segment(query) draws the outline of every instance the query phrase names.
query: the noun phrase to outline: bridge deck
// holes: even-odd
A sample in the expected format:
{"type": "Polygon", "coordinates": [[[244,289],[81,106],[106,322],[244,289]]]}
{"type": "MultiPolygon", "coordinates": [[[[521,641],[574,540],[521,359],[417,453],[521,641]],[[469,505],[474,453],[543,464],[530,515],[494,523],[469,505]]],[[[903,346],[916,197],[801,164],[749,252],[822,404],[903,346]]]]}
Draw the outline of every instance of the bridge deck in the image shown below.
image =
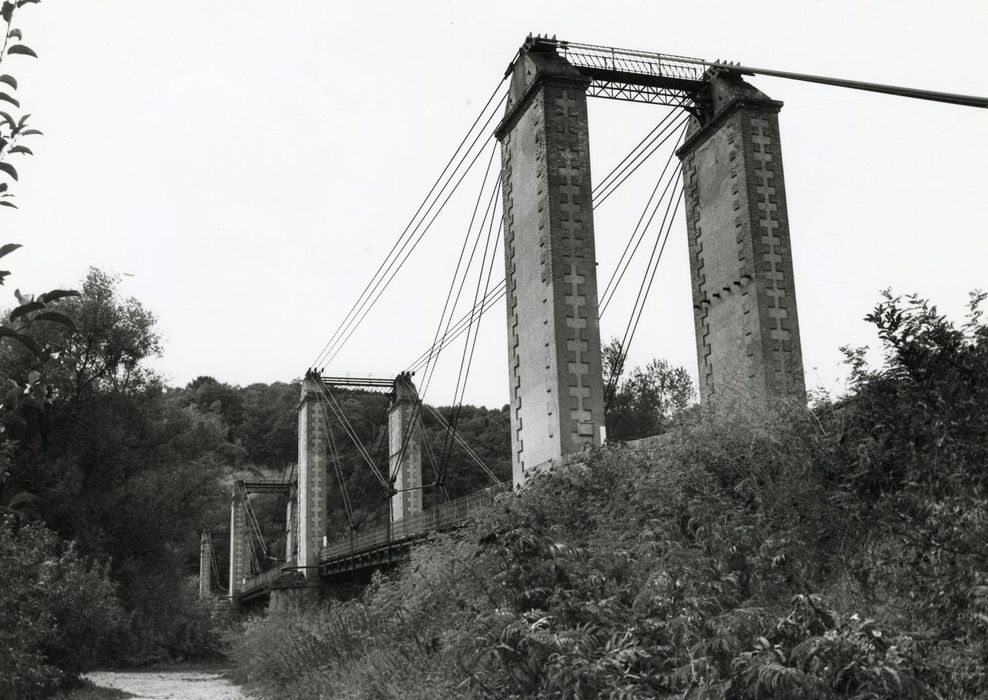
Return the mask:
{"type": "MultiPolygon", "coordinates": [[[[507,485],[499,485],[446,503],[393,523],[372,528],[360,533],[351,533],[348,538],[331,544],[322,548],[320,560],[320,575],[327,576],[393,563],[407,556],[412,544],[434,532],[452,529],[461,525],[475,513],[492,502],[497,494],[507,489],[507,485]]],[[[281,564],[267,571],[246,579],[237,596],[239,601],[244,602],[267,595],[272,588],[296,586],[301,583],[301,573],[292,564],[281,564]]]]}
{"type": "Polygon", "coordinates": [[[347,538],[322,548],[320,571],[321,575],[330,575],[398,561],[405,556],[412,542],[423,538],[433,532],[451,529],[461,525],[479,510],[491,503],[496,495],[506,489],[506,485],[498,485],[446,503],[393,523],[376,527],[361,533],[353,533],[347,538]]]}

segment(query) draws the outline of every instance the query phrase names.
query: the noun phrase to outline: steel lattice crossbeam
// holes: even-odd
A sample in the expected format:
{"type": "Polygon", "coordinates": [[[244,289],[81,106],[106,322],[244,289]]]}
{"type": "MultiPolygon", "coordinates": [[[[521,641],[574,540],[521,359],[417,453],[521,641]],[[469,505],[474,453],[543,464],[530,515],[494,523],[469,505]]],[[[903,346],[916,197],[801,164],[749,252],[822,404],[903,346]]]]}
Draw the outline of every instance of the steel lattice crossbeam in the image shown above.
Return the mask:
{"type": "Polygon", "coordinates": [[[523,47],[522,51],[555,52],[591,80],[587,92],[591,96],[680,107],[694,114],[698,109],[698,103],[705,87],[703,80],[705,68],[701,60],[682,56],[569,42],[541,37],[530,37],[523,47]]]}
{"type": "Polygon", "coordinates": [[[395,379],[391,379],[367,377],[322,377],[321,379],[324,385],[329,389],[341,389],[363,393],[374,393],[393,394],[395,379]]]}
{"type": "Polygon", "coordinates": [[[261,480],[259,481],[243,481],[239,482],[243,489],[245,494],[262,493],[266,494],[271,493],[290,495],[293,485],[289,482],[261,480]]]}

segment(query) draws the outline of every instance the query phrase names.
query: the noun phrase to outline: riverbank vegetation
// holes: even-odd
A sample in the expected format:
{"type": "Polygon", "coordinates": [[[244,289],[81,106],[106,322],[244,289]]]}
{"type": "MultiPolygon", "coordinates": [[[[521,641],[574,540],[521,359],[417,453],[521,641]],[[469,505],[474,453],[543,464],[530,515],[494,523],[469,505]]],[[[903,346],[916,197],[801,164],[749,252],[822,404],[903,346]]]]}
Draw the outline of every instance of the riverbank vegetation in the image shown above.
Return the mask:
{"type": "Polygon", "coordinates": [[[988,686],[988,496],[988,333],[976,295],[968,319],[958,327],[919,298],[886,298],[871,315],[886,352],[882,368],[869,368],[863,350],[846,349],[852,380],[848,396],[762,413],[750,411],[688,415],[659,439],[589,452],[534,477],[524,490],[506,495],[472,525],[415,549],[411,562],[389,577],[379,576],[359,598],[251,620],[232,642],[240,677],[264,697],[455,697],[978,698],[988,686]]]}

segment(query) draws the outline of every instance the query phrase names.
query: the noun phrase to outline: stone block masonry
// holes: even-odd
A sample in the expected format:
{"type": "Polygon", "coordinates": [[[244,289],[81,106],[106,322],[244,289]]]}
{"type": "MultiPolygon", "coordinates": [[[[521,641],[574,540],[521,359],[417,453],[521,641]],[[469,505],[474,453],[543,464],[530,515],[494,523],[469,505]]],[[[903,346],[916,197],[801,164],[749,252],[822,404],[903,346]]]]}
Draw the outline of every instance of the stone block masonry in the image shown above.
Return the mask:
{"type": "Polygon", "coordinates": [[[211,541],[208,533],[202,531],[200,542],[199,583],[199,595],[200,599],[208,599],[212,596],[211,554],[211,541]]]}
{"type": "Polygon", "coordinates": [[[393,522],[422,512],[422,454],[421,435],[413,423],[419,415],[417,392],[409,374],[404,372],[395,379],[392,405],[389,410],[389,465],[390,473],[395,475],[394,492],[391,501],[391,518],[393,522]]]}
{"type": "Polygon", "coordinates": [[[603,441],[604,411],[586,98],[587,79],[557,54],[531,51],[522,55],[514,69],[505,116],[496,134],[502,145],[502,169],[513,478],[515,485],[523,483],[527,472],[547,462],[603,441]]]}
{"type": "Polygon", "coordinates": [[[781,103],[772,100],[734,74],[711,74],[703,119],[693,119],[687,140],[678,153],[682,161],[701,399],[706,403],[738,405],[743,408],[762,407],[781,397],[804,398],[805,392],[778,122],[781,103]]]}
{"type": "Polygon", "coordinates": [[[306,585],[318,585],[320,556],[327,527],[327,471],[328,463],[327,434],[328,427],[325,409],[319,400],[322,393],[321,378],[315,372],[309,372],[303,380],[298,419],[298,461],[297,512],[295,519],[298,528],[295,546],[297,553],[297,563],[304,575],[306,585]]]}
{"type": "Polygon", "coordinates": [[[228,594],[234,598],[242,588],[244,579],[248,573],[248,543],[245,496],[242,491],[235,486],[231,502],[230,543],[229,580],[228,594]]]}

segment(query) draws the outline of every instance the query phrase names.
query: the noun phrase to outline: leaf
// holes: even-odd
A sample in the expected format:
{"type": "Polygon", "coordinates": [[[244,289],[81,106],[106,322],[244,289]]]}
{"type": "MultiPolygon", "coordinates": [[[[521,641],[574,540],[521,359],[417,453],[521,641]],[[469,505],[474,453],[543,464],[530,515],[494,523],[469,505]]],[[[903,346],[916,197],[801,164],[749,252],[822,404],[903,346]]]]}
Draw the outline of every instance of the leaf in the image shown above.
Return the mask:
{"type": "Polygon", "coordinates": [[[28,376],[28,383],[33,384],[37,383],[41,379],[41,374],[36,370],[32,370],[28,376]]]}
{"type": "Polygon", "coordinates": [[[29,155],[34,155],[32,150],[27,147],[18,145],[8,150],[8,153],[12,154],[21,153],[29,155]]]}
{"type": "Polygon", "coordinates": [[[15,181],[19,179],[15,168],[8,163],[0,162],[0,171],[6,173],[12,177],[15,181]]]}
{"type": "Polygon", "coordinates": [[[15,121],[12,116],[6,112],[0,111],[0,116],[4,121],[8,123],[12,130],[17,127],[16,119],[15,121]]]}
{"type": "Polygon", "coordinates": [[[20,41],[23,37],[20,29],[15,28],[8,33],[8,37],[15,38],[20,41]]]}
{"type": "Polygon", "coordinates": [[[37,54],[30,48],[25,45],[21,44],[16,44],[9,47],[7,51],[8,55],[17,54],[27,55],[33,57],[38,58],[37,54]]]}
{"type": "Polygon", "coordinates": [[[77,328],[74,320],[64,313],[55,311],[45,311],[36,315],[33,320],[38,321],[46,321],[58,323],[65,326],[71,330],[75,331],[77,328]]]}
{"type": "Polygon", "coordinates": [[[13,89],[16,90],[18,85],[17,80],[13,77],[3,73],[0,77],[0,82],[4,83],[8,85],[13,89]]]}
{"type": "Polygon", "coordinates": [[[10,320],[14,320],[29,313],[45,308],[45,304],[38,301],[30,301],[19,306],[9,313],[10,320]]]}
{"type": "Polygon", "coordinates": [[[4,201],[0,201],[0,206],[3,206],[16,209],[18,208],[17,205],[12,202],[8,200],[2,200],[4,201]]]}
{"type": "Polygon", "coordinates": [[[62,298],[71,297],[80,297],[81,295],[78,291],[72,290],[64,290],[56,289],[39,295],[38,300],[47,304],[62,298]]]}
{"type": "Polygon", "coordinates": [[[0,91],[0,101],[4,101],[8,102],[12,104],[16,107],[20,107],[20,102],[8,94],[0,91]]]}
{"type": "Polygon", "coordinates": [[[43,135],[42,131],[35,129],[27,129],[19,132],[21,136],[38,135],[43,135]]]}
{"type": "Polygon", "coordinates": [[[40,347],[33,339],[26,335],[17,332],[12,329],[5,326],[0,326],[0,338],[9,338],[17,341],[26,347],[37,355],[42,355],[43,353],[40,347]]]}
{"type": "Polygon", "coordinates": [[[22,504],[29,503],[37,500],[37,496],[29,492],[22,491],[13,495],[7,503],[7,507],[14,508],[22,504]]]}
{"type": "Polygon", "coordinates": [[[21,244],[11,243],[0,246],[0,258],[1,258],[18,249],[23,246],[21,244]]]}
{"type": "Polygon", "coordinates": [[[9,24],[12,18],[13,13],[14,9],[14,4],[6,0],[0,8],[0,16],[3,20],[9,24]]]}

